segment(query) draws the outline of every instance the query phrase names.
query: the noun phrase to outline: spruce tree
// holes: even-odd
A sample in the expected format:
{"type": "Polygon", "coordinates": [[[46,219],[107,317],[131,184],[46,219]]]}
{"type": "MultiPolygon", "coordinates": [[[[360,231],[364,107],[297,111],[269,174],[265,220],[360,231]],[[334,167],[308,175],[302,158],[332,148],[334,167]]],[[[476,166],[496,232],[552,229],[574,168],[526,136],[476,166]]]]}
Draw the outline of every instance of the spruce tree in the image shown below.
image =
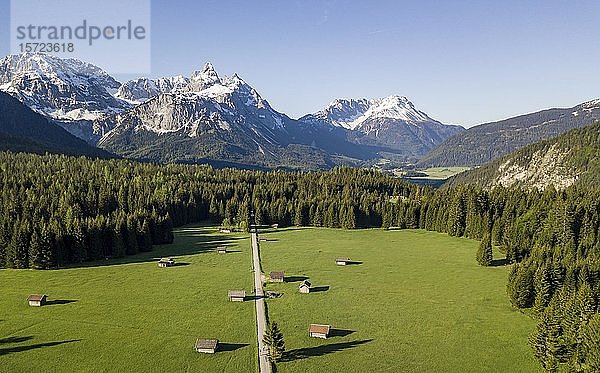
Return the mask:
{"type": "Polygon", "coordinates": [[[276,322],[270,322],[268,324],[263,337],[263,343],[267,346],[270,360],[273,363],[278,361],[282,358],[285,351],[285,344],[283,335],[278,326],[276,322]]]}
{"type": "Polygon", "coordinates": [[[484,266],[489,266],[492,264],[493,258],[492,245],[491,238],[488,233],[481,242],[478,250],[476,254],[476,259],[479,265],[484,266]]]}

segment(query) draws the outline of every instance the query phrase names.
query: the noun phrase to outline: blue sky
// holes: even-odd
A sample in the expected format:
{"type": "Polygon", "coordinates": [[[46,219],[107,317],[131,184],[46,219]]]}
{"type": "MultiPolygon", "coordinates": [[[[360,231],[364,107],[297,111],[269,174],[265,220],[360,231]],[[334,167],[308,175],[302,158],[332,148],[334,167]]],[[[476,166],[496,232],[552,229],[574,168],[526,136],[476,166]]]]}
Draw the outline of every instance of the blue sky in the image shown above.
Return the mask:
{"type": "MultiPolygon", "coordinates": [[[[442,122],[469,126],[551,107],[566,107],[600,97],[600,21],[600,1],[536,1],[506,0],[501,2],[481,1],[363,1],[319,0],[193,1],[152,1],[152,77],[189,73],[211,60],[221,75],[237,73],[260,92],[274,108],[293,117],[318,110],[336,97],[373,98],[395,94],[406,95],[422,110],[442,122]]],[[[9,54],[9,0],[0,0],[0,55],[9,54]]]]}

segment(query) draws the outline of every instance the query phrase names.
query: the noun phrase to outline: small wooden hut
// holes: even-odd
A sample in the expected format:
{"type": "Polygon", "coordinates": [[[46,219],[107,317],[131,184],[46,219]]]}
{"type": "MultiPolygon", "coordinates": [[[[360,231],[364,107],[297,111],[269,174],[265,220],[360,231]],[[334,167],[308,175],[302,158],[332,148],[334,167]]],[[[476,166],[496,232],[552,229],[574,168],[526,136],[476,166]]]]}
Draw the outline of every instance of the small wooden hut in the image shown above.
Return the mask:
{"type": "Polygon", "coordinates": [[[302,293],[310,293],[310,291],[311,283],[307,280],[305,280],[301,282],[299,286],[299,292],[302,293]]]}
{"type": "Polygon", "coordinates": [[[336,265],[344,266],[350,263],[351,262],[349,258],[336,258],[335,261],[336,265]]]}
{"type": "Polygon", "coordinates": [[[246,291],[244,290],[230,290],[229,289],[228,294],[229,301],[239,302],[243,302],[245,299],[246,295],[246,291]]]}
{"type": "Polygon", "coordinates": [[[219,341],[216,339],[204,339],[198,338],[195,345],[195,349],[197,352],[204,353],[215,353],[217,349],[219,341]]]}
{"type": "Polygon", "coordinates": [[[284,272],[282,271],[274,271],[270,273],[270,282],[276,282],[283,283],[284,281],[284,272]]]}
{"type": "Polygon", "coordinates": [[[158,263],[158,266],[162,268],[171,267],[175,265],[175,261],[171,258],[161,258],[158,263]]]}
{"type": "Polygon", "coordinates": [[[315,324],[311,324],[309,328],[309,336],[311,337],[318,338],[327,339],[330,331],[331,327],[330,325],[315,324]]]}
{"type": "Polygon", "coordinates": [[[43,294],[44,295],[35,294],[31,294],[27,299],[29,306],[40,307],[46,304],[47,300],[47,295],[43,294]]]}

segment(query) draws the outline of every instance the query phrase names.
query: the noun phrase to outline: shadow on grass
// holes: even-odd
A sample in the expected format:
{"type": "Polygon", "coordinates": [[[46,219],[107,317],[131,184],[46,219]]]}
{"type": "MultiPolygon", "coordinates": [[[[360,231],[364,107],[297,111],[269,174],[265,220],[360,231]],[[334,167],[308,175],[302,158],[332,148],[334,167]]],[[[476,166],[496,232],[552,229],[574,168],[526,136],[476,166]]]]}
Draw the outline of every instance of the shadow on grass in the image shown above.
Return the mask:
{"type": "Polygon", "coordinates": [[[349,261],[345,264],[348,266],[362,265],[364,263],[361,261],[349,261]]]}
{"type": "Polygon", "coordinates": [[[357,347],[363,344],[368,343],[372,341],[372,339],[368,339],[366,340],[361,340],[349,342],[336,343],[313,347],[296,349],[285,352],[285,353],[281,361],[286,362],[321,356],[327,355],[333,353],[338,352],[357,347]]]}
{"type": "Polygon", "coordinates": [[[184,262],[174,262],[176,263],[172,266],[175,267],[186,266],[190,265],[190,263],[184,262]]]}
{"type": "MultiPolygon", "coordinates": [[[[18,346],[0,348],[0,356],[12,353],[24,352],[27,351],[46,347],[50,347],[68,343],[77,342],[81,341],[81,339],[74,340],[70,340],[42,343],[30,345],[18,346]]],[[[30,340],[33,337],[29,337],[30,340]]]]}
{"type": "MultiPolygon", "coordinates": [[[[225,234],[220,234],[214,229],[190,226],[174,229],[174,241],[172,244],[154,245],[152,251],[139,253],[139,254],[117,258],[109,258],[105,260],[101,260],[72,264],[60,268],[81,268],[109,266],[126,264],[156,262],[163,257],[175,257],[202,254],[215,252],[217,247],[222,246],[234,246],[238,245],[235,241],[249,239],[246,237],[231,237],[225,234]]],[[[185,265],[188,263],[178,263],[178,265],[185,265]]]]}
{"type": "Polygon", "coordinates": [[[19,343],[27,341],[33,339],[33,336],[24,336],[22,337],[9,337],[1,339],[0,340],[0,344],[19,343]]]}
{"type": "Polygon", "coordinates": [[[345,337],[354,333],[356,332],[354,330],[338,329],[331,329],[329,335],[331,337],[345,337]]]}
{"type": "Polygon", "coordinates": [[[251,296],[246,296],[244,299],[244,301],[252,301],[260,299],[264,299],[267,297],[265,296],[249,295],[251,296]]]}
{"type": "Polygon", "coordinates": [[[220,352],[230,352],[249,346],[249,344],[239,343],[220,343],[219,342],[217,351],[220,352]]]}
{"type": "Polygon", "coordinates": [[[315,287],[311,287],[310,290],[311,293],[325,292],[329,290],[330,286],[317,286],[315,287]]]}
{"type": "Polygon", "coordinates": [[[497,267],[501,266],[505,266],[508,265],[508,262],[506,258],[502,258],[504,259],[496,259],[492,260],[491,265],[489,266],[497,267]]]}
{"type": "Polygon", "coordinates": [[[285,277],[284,278],[284,282],[287,283],[299,282],[310,279],[306,276],[287,276],[285,277]]]}
{"type": "Polygon", "coordinates": [[[77,302],[77,300],[70,300],[62,299],[59,299],[55,300],[48,300],[45,305],[49,306],[56,305],[63,305],[77,302]]]}

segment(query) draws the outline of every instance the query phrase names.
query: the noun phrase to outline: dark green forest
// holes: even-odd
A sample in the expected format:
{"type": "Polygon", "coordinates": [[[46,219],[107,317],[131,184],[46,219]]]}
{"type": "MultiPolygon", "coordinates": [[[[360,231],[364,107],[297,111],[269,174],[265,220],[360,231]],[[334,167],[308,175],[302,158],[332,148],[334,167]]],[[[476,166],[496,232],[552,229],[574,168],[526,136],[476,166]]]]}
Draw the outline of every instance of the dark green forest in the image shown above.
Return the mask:
{"type": "Polygon", "coordinates": [[[123,160],[94,160],[57,155],[39,155],[0,153],[1,212],[0,217],[0,267],[50,269],[91,261],[124,256],[151,250],[153,244],[169,243],[173,240],[172,228],[189,223],[209,220],[221,224],[246,229],[250,210],[255,209],[258,224],[338,227],[348,229],[372,227],[418,228],[481,240],[483,244],[476,258],[481,265],[512,265],[507,285],[507,295],[516,308],[531,308],[540,321],[531,338],[532,349],[544,368],[554,372],[562,362],[574,371],[600,371],[600,316],[597,311],[600,294],[600,191],[591,187],[572,187],[564,191],[549,189],[544,191],[496,188],[490,191],[476,186],[465,186],[436,190],[407,183],[372,170],[337,168],[328,172],[255,171],[230,169],[216,170],[209,166],[144,164],[123,160]],[[493,260],[490,256],[491,244],[499,247],[505,258],[493,260]]]}

